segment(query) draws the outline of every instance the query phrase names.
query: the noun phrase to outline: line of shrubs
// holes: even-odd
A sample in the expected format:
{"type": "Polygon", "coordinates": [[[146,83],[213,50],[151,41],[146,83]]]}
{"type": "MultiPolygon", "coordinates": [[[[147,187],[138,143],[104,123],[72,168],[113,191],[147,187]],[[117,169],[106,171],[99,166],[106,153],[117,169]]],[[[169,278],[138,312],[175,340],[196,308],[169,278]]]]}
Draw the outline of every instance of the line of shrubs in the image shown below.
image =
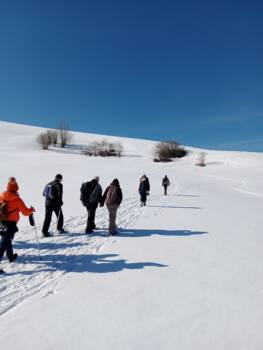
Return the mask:
{"type": "Polygon", "coordinates": [[[42,149],[47,150],[51,145],[55,147],[57,145],[59,145],[64,148],[72,139],[73,135],[69,131],[67,126],[63,123],[61,123],[59,127],[56,129],[49,129],[44,132],[40,133],[37,137],[37,142],[41,147],[42,149]]]}

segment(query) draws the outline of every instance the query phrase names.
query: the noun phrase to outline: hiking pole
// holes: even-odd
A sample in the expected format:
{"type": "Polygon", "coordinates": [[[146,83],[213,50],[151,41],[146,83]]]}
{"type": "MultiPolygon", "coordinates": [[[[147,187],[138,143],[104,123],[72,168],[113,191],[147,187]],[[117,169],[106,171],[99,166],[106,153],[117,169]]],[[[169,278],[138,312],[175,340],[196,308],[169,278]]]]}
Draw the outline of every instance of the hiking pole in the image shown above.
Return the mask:
{"type": "Polygon", "coordinates": [[[39,241],[37,233],[37,228],[36,230],[35,222],[34,218],[33,213],[29,216],[29,221],[31,226],[35,228],[34,229],[37,245],[38,246],[39,260],[41,260],[40,250],[39,241]]]}

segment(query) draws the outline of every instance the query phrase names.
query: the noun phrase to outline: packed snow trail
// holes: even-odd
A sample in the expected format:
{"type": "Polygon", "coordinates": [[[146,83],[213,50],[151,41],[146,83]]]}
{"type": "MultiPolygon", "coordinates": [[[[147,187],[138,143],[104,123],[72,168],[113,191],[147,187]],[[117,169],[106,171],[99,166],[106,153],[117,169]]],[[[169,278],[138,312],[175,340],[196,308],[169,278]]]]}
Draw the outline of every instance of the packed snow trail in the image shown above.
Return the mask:
{"type": "MultiPolygon", "coordinates": [[[[0,315],[22,302],[26,299],[41,291],[45,294],[54,289],[56,285],[66,273],[74,271],[89,271],[89,264],[96,260],[96,256],[104,247],[108,243],[113,244],[118,241],[118,236],[109,236],[107,232],[108,222],[108,213],[105,207],[102,209],[98,208],[95,221],[98,228],[93,234],[89,235],[84,234],[88,215],[77,216],[73,216],[65,220],[64,227],[68,233],[61,235],[57,233],[55,228],[54,215],[50,231],[55,233],[54,237],[44,238],[40,237],[41,231],[41,225],[36,226],[39,239],[41,259],[39,261],[38,248],[33,227],[22,228],[15,237],[14,244],[14,249],[19,255],[16,263],[10,264],[3,259],[2,266],[6,273],[0,278],[0,315]]],[[[184,188],[184,186],[177,184],[173,184],[169,187],[167,196],[162,195],[149,195],[147,203],[147,207],[140,207],[139,197],[125,199],[118,210],[118,226],[122,229],[131,228],[140,217],[149,220],[154,217],[161,215],[167,206],[173,199],[175,188],[180,188],[176,192],[179,199],[181,194],[193,189],[192,187],[184,188]],[[157,201],[158,205],[154,206],[157,201]],[[150,212],[147,208],[151,208],[150,212]]],[[[199,209],[199,207],[193,206],[192,209],[199,209]]],[[[184,209],[184,206],[178,208],[184,209]]]]}
{"type": "MultiPolygon", "coordinates": [[[[118,236],[109,236],[107,232],[108,220],[108,213],[106,208],[97,210],[96,220],[96,224],[99,229],[89,236],[84,233],[87,219],[87,215],[71,217],[65,221],[64,227],[68,233],[62,235],[57,233],[55,229],[55,223],[52,224],[50,231],[56,234],[52,237],[39,239],[41,259],[39,259],[37,243],[35,237],[35,232],[33,228],[24,228],[15,236],[14,245],[14,249],[18,254],[17,262],[10,264],[4,258],[2,265],[6,273],[0,277],[0,315],[6,312],[26,299],[41,291],[44,296],[54,289],[56,285],[66,273],[74,271],[80,272],[85,271],[89,271],[89,265],[97,259],[102,259],[97,255],[104,247],[108,243],[113,244],[117,242],[118,236]]],[[[157,207],[153,209],[149,215],[144,208],[139,207],[139,198],[129,198],[124,200],[119,209],[118,214],[118,225],[122,230],[131,227],[141,217],[147,218],[160,215],[164,209],[157,207]]],[[[160,200],[161,196],[155,196],[148,201],[149,206],[155,199],[160,200]]],[[[41,231],[41,226],[36,227],[39,236],[41,231]]],[[[169,197],[163,199],[167,202],[169,197]]]]}

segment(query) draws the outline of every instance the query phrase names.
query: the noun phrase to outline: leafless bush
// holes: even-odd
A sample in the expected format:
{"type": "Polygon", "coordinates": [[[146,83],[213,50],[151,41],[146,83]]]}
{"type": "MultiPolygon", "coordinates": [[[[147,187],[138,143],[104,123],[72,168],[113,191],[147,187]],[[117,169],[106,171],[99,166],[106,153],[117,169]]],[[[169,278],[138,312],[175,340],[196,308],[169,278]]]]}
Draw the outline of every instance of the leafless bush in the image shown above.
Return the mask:
{"type": "Polygon", "coordinates": [[[58,130],[47,130],[47,132],[46,132],[51,144],[55,147],[58,142],[58,130]]]}
{"type": "Polygon", "coordinates": [[[70,134],[69,128],[66,122],[63,121],[59,123],[58,130],[58,134],[60,142],[61,147],[65,147],[71,140],[73,136],[71,132],[70,134]]]}
{"type": "Polygon", "coordinates": [[[123,151],[123,145],[119,142],[112,143],[105,139],[101,141],[94,141],[89,144],[83,151],[82,153],[91,156],[101,156],[103,157],[116,156],[120,157],[123,151]]]}
{"type": "Polygon", "coordinates": [[[206,166],[205,160],[207,153],[205,152],[201,152],[197,155],[199,156],[197,157],[195,165],[198,166],[206,166]]]}
{"type": "Polygon", "coordinates": [[[97,156],[98,156],[101,148],[100,143],[101,142],[96,141],[92,141],[94,142],[91,142],[88,148],[90,153],[92,154],[90,155],[97,156]]]}
{"type": "Polygon", "coordinates": [[[51,143],[48,133],[49,132],[42,132],[44,133],[40,133],[37,137],[37,141],[39,145],[40,145],[43,150],[47,150],[49,147],[51,143]]]}
{"type": "Polygon", "coordinates": [[[121,157],[122,154],[124,150],[123,144],[120,142],[115,142],[114,145],[116,153],[117,156],[120,157],[121,157]]]}
{"type": "Polygon", "coordinates": [[[170,161],[175,158],[181,158],[187,155],[188,152],[181,145],[174,141],[168,141],[164,142],[161,142],[156,145],[154,149],[154,161],[157,162],[166,162],[170,161]]]}

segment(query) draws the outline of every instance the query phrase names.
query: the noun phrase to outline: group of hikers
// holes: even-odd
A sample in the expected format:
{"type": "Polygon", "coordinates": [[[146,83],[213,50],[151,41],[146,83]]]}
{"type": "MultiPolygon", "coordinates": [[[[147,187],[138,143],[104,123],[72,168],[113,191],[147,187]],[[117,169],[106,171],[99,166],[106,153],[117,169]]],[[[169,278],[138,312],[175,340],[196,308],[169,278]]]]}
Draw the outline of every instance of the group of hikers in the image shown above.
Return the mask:
{"type": "MultiPolygon", "coordinates": [[[[25,216],[33,217],[35,210],[32,206],[28,208],[20,197],[19,192],[19,187],[15,178],[10,176],[6,191],[0,194],[0,264],[5,251],[9,262],[14,262],[17,258],[17,254],[13,252],[12,242],[15,234],[18,230],[17,224],[19,220],[20,211],[25,216]]],[[[80,190],[80,200],[88,212],[87,223],[85,233],[90,235],[96,227],[95,222],[96,210],[98,206],[103,207],[105,203],[109,214],[109,235],[117,235],[117,228],[116,221],[117,211],[122,201],[123,197],[122,191],[118,180],[116,177],[103,193],[102,188],[99,182],[99,177],[95,176],[92,180],[82,184],[80,190]]],[[[43,237],[51,237],[49,230],[53,212],[57,215],[57,231],[62,234],[66,232],[63,227],[64,219],[62,210],[63,202],[63,187],[62,182],[63,178],[61,174],[57,174],[54,180],[48,183],[43,190],[43,195],[45,198],[45,216],[42,228],[42,233],[43,237]]],[[[140,200],[141,206],[146,206],[147,197],[150,192],[150,183],[147,176],[143,175],[140,179],[139,187],[138,191],[140,195],[140,200]]],[[[171,184],[166,174],[162,181],[162,185],[164,189],[164,195],[167,195],[167,188],[171,184]]],[[[0,265],[0,273],[4,272],[0,265]]]]}

